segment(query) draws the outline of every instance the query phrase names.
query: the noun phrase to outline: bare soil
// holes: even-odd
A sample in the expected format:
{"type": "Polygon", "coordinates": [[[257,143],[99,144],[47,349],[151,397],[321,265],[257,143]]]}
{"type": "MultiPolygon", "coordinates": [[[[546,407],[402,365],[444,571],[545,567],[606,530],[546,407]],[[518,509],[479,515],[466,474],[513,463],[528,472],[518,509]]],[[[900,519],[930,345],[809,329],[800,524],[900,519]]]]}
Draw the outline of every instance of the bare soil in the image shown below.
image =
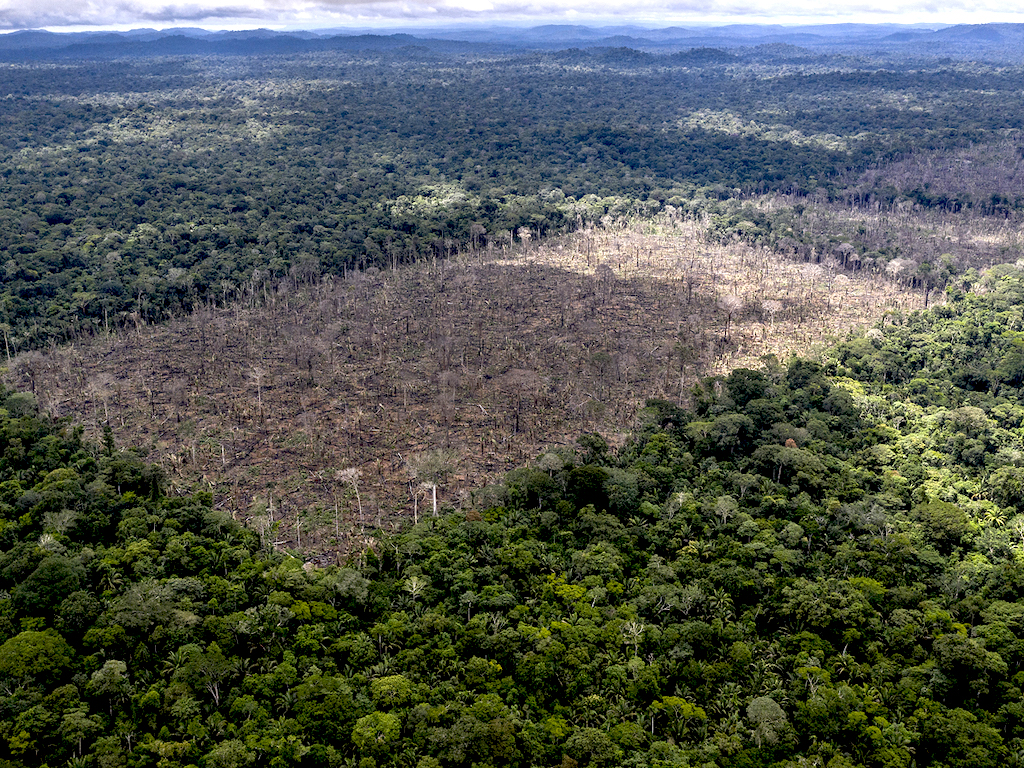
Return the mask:
{"type": "Polygon", "coordinates": [[[760,367],[763,355],[807,354],[827,339],[877,321],[886,312],[922,308],[925,296],[900,288],[881,273],[849,272],[739,243],[709,243],[701,222],[666,219],[594,229],[512,250],[491,248],[388,272],[368,272],[253,289],[226,307],[207,307],[165,326],[139,328],[114,337],[89,339],[46,353],[23,354],[11,364],[7,379],[32,390],[51,414],[71,416],[96,441],[109,421],[119,446],[137,446],[146,458],[164,465],[172,493],[207,485],[220,508],[263,527],[279,546],[326,553],[351,551],[369,531],[430,510],[430,491],[412,471],[418,457],[443,455],[451,466],[437,488],[441,505],[473,505],[472,492],[556,445],[570,447],[581,432],[598,431],[614,445],[624,441],[647,397],[684,402],[694,378],[743,366],[760,367]]]}

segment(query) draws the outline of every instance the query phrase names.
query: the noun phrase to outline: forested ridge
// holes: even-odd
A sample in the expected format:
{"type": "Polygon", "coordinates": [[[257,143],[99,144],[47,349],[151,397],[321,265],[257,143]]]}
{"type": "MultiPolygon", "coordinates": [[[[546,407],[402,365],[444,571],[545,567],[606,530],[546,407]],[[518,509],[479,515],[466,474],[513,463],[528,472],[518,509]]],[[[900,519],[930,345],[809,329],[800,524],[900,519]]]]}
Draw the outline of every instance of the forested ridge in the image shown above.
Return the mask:
{"type": "Polygon", "coordinates": [[[169,498],[161,493],[161,474],[114,444],[85,445],[78,431],[35,414],[32,395],[5,391],[0,436],[0,663],[3,766],[566,766],[1014,766],[1021,760],[1024,563],[1024,403],[1024,270],[1010,265],[967,276],[949,290],[949,304],[927,312],[899,315],[824,352],[820,363],[797,358],[702,381],[689,409],[651,400],[630,443],[613,452],[599,435],[583,434],[572,449],[556,448],[475,495],[473,505],[378,537],[346,566],[311,570],[214,508],[208,495],[169,498]]]}

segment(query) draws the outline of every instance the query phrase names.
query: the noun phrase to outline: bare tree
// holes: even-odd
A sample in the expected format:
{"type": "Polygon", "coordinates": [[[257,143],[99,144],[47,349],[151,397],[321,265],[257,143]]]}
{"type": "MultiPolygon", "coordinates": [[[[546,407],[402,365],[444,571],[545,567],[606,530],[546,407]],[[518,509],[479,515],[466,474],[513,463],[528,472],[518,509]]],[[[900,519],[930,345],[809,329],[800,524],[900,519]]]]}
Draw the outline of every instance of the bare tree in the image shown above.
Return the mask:
{"type": "Polygon", "coordinates": [[[438,449],[430,451],[422,452],[409,457],[408,463],[410,474],[432,492],[432,516],[437,518],[438,514],[437,487],[446,480],[448,475],[453,471],[457,461],[457,455],[455,451],[446,449],[438,449]]]}
{"type": "Polygon", "coordinates": [[[250,379],[254,380],[257,390],[258,414],[261,422],[263,418],[262,397],[262,385],[263,379],[267,376],[268,372],[264,367],[253,365],[248,374],[250,379]]]}
{"type": "Polygon", "coordinates": [[[481,242],[481,240],[486,233],[486,229],[481,223],[475,223],[470,226],[470,233],[472,245],[474,249],[479,249],[481,242]]]}
{"type": "Polygon", "coordinates": [[[762,311],[769,316],[770,325],[773,329],[775,318],[778,312],[781,311],[783,305],[780,301],[772,299],[767,299],[762,302],[762,311]]]}
{"type": "MultiPolygon", "coordinates": [[[[356,496],[360,525],[362,528],[363,522],[363,512],[359,490],[358,481],[361,475],[361,471],[357,468],[351,467],[336,471],[335,476],[338,481],[345,483],[351,483],[356,496]]],[[[337,503],[336,506],[336,529],[338,524],[337,521],[337,503]]]]}
{"type": "Polygon", "coordinates": [[[722,310],[726,312],[727,318],[724,340],[728,344],[731,324],[736,314],[743,310],[744,306],[744,300],[739,296],[730,294],[721,298],[719,304],[722,310]]]}
{"type": "Polygon", "coordinates": [[[11,360],[11,356],[9,338],[11,327],[8,323],[0,323],[0,331],[2,331],[4,339],[4,343],[8,367],[10,366],[11,360]]]}
{"type": "Polygon", "coordinates": [[[104,413],[104,423],[109,424],[109,400],[111,392],[111,387],[113,379],[110,373],[104,372],[98,374],[90,379],[87,386],[90,395],[100,400],[102,404],[104,413]]]}
{"type": "Polygon", "coordinates": [[[530,229],[524,226],[519,228],[517,231],[517,235],[523,243],[524,247],[524,253],[528,252],[529,248],[529,243],[532,237],[532,233],[530,229]]]}

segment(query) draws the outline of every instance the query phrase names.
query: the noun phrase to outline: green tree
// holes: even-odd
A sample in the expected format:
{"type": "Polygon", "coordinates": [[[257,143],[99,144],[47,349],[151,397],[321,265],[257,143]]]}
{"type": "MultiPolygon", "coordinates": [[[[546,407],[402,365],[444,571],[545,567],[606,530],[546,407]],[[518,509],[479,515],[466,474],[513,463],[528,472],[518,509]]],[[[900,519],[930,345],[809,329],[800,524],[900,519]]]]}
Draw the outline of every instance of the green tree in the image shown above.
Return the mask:
{"type": "Polygon", "coordinates": [[[582,766],[591,766],[595,767],[617,765],[622,760],[623,752],[612,740],[608,734],[596,728],[582,728],[573,732],[565,742],[565,753],[582,766]]]}
{"type": "Polygon", "coordinates": [[[400,736],[401,722],[399,718],[393,714],[376,711],[357,719],[352,732],[352,741],[358,751],[362,754],[370,756],[379,756],[387,753],[395,747],[400,736]]]}
{"type": "Polygon", "coordinates": [[[6,641],[0,647],[0,678],[8,688],[21,684],[34,681],[41,685],[47,685],[70,671],[70,667],[75,655],[74,651],[55,630],[49,629],[44,631],[24,631],[6,641]]]}

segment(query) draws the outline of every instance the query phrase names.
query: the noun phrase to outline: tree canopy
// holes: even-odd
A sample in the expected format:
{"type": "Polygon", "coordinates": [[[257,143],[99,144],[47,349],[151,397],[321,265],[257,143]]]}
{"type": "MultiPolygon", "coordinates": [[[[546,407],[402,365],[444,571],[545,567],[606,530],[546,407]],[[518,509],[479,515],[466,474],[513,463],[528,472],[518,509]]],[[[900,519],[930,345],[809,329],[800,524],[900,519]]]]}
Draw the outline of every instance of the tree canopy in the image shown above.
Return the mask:
{"type": "Polygon", "coordinates": [[[164,497],[160,475],[115,446],[89,446],[76,431],[38,416],[25,396],[5,391],[0,412],[0,687],[0,755],[7,765],[236,766],[711,765],[991,766],[1007,764],[1021,748],[1020,672],[1024,657],[1024,519],[1017,510],[1024,417],[1020,389],[1005,361],[1015,353],[1024,302],[1024,272],[1000,266],[942,308],[891,318],[873,333],[844,341],[821,356],[702,381],[687,408],[651,401],[631,442],[616,452],[595,434],[546,453],[483,494],[493,505],[433,517],[379,538],[358,562],[312,570],[213,508],[210,496],[164,497]]]}

